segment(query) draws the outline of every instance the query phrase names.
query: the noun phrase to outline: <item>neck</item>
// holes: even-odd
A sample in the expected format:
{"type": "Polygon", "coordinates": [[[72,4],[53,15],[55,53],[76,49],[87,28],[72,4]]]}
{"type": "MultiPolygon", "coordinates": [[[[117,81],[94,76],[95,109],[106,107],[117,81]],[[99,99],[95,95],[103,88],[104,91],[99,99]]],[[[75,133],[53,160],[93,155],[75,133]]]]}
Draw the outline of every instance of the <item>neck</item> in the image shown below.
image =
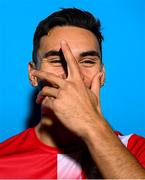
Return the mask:
{"type": "Polygon", "coordinates": [[[48,112],[50,113],[45,114],[42,115],[40,123],[35,128],[37,136],[40,140],[42,142],[47,145],[51,146],[52,147],[65,148],[72,147],[76,147],[82,144],[83,144],[81,140],[75,135],[67,129],[60,123],[59,119],[55,116],[53,112],[48,112]]]}

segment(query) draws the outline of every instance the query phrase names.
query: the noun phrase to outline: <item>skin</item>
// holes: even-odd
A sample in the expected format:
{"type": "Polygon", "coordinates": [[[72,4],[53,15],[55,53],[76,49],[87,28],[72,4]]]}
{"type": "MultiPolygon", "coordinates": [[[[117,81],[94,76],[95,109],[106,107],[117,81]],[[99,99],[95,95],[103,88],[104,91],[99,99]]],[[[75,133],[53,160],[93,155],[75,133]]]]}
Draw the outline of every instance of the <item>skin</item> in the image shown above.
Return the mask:
{"type": "MultiPolygon", "coordinates": [[[[98,42],[95,36],[89,31],[81,28],[71,27],[63,27],[57,27],[51,30],[47,36],[42,36],[40,43],[40,47],[38,51],[38,62],[37,69],[54,74],[61,78],[60,81],[66,78],[67,74],[62,65],[58,60],[60,60],[60,56],[55,56],[55,55],[44,58],[44,56],[47,52],[54,51],[60,51],[61,47],[61,42],[64,38],[66,40],[70,47],[74,57],[78,65],[77,69],[78,69],[85,85],[90,89],[92,84],[95,89],[96,83],[93,84],[92,81],[96,79],[95,77],[100,71],[103,74],[100,76],[100,80],[99,87],[101,82],[103,86],[105,75],[104,68],[100,63],[100,58],[97,56],[92,55],[90,56],[81,56],[82,53],[86,52],[95,51],[100,56],[100,50],[98,42]],[[80,37],[78,41],[78,36],[80,37]]],[[[43,142],[52,146],[56,146],[56,142],[61,146],[69,143],[72,141],[76,143],[78,139],[64,127],[56,124],[56,117],[50,118],[50,110],[48,116],[42,116],[41,121],[40,122],[36,129],[36,132],[38,136],[43,142]],[[56,130],[60,132],[61,136],[55,137],[55,142],[52,137],[57,135],[51,135],[44,131],[42,132],[42,124],[49,124],[49,128],[51,125],[52,132],[56,130]],[[41,129],[41,133],[38,133],[40,128],[41,129]],[[55,125],[53,127],[54,121],[55,125]]],[[[36,68],[36,67],[32,62],[29,66],[29,78],[33,86],[38,86],[38,79],[32,74],[32,70],[36,68]]],[[[42,115],[43,115],[44,110],[46,114],[46,111],[45,107],[41,101],[44,100],[38,94],[37,102],[42,104],[42,115]]],[[[44,87],[42,92],[47,91],[47,87],[44,87]]],[[[94,90],[94,94],[99,93],[99,91],[94,90]]],[[[98,97],[98,104],[99,102],[99,94],[98,97]]],[[[50,127],[49,130],[50,133],[50,127]]]]}
{"type": "Polygon", "coordinates": [[[49,86],[44,86],[39,93],[36,101],[42,105],[42,117],[40,123],[36,128],[36,132],[41,141],[51,146],[67,146],[70,141],[72,143],[81,141],[85,143],[94,161],[102,174],[104,178],[145,178],[145,172],[144,170],[137,161],[127,150],[114,133],[112,129],[101,113],[100,100],[100,87],[104,84],[105,74],[104,67],[101,66],[99,54],[100,55],[99,45],[95,36],[89,31],[81,28],[64,26],[66,27],[56,27],[49,32],[47,36],[42,37],[38,54],[39,63],[36,70],[34,64],[29,64],[29,75],[31,82],[34,86],[37,86],[39,81],[44,80],[52,84],[49,86]],[[55,61],[61,58],[59,55],[45,57],[47,52],[52,50],[59,51],[61,50],[66,63],[64,66],[59,62],[55,61]],[[89,52],[95,51],[97,55],[81,56],[82,52],[89,52]],[[53,134],[54,130],[57,130],[58,134],[65,134],[58,136],[53,134]],[[48,128],[43,128],[45,126],[48,128]],[[52,114],[52,116],[48,115],[52,114]]]}

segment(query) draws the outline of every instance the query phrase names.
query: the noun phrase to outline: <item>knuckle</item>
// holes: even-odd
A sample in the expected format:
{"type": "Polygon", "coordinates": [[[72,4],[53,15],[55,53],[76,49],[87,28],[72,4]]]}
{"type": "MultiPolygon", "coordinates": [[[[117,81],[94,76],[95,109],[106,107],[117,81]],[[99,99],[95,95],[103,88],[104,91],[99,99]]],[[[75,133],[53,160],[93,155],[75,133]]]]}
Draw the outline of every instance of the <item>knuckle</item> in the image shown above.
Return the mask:
{"type": "Polygon", "coordinates": [[[65,91],[66,90],[62,89],[58,92],[58,96],[56,97],[60,98],[64,96],[65,95],[65,91]]]}
{"type": "Polygon", "coordinates": [[[65,88],[69,90],[73,88],[74,88],[75,84],[72,82],[67,82],[65,88]]]}

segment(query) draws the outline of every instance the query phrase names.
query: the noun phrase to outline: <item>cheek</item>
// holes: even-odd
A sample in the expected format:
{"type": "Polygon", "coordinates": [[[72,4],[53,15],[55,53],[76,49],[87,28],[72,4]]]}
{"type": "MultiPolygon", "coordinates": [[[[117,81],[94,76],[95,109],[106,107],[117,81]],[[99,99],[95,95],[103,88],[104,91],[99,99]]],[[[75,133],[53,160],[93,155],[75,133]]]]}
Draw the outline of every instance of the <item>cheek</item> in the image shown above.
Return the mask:
{"type": "Polygon", "coordinates": [[[42,63],[40,67],[40,70],[43,71],[55,74],[55,75],[62,76],[63,73],[64,75],[64,71],[63,67],[56,67],[43,63],[42,63]]]}
{"type": "Polygon", "coordinates": [[[81,73],[85,84],[89,89],[91,87],[91,83],[93,78],[96,74],[98,71],[99,73],[99,70],[95,68],[96,69],[88,68],[80,68],[81,73]]]}

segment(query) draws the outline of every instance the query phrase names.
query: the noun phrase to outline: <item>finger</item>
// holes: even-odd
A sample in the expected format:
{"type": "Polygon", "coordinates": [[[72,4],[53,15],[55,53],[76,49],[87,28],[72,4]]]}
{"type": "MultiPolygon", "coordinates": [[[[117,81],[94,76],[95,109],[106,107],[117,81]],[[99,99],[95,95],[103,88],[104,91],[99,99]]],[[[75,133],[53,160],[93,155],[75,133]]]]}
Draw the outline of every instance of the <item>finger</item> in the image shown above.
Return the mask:
{"type": "Polygon", "coordinates": [[[74,77],[77,78],[81,78],[80,74],[79,67],[71,51],[71,50],[66,41],[62,40],[64,41],[61,41],[61,48],[64,56],[67,63],[68,77],[69,78],[73,77],[74,79],[74,77]]]}
{"type": "Polygon", "coordinates": [[[40,97],[41,96],[55,97],[56,98],[58,94],[59,89],[58,89],[51,87],[47,87],[45,86],[39,93],[40,97]]]}
{"type": "Polygon", "coordinates": [[[53,85],[57,85],[59,87],[63,87],[65,82],[63,79],[54,74],[42,71],[34,70],[32,73],[32,74],[41,80],[45,80],[53,85]]]}
{"type": "Polygon", "coordinates": [[[53,109],[53,103],[54,99],[55,98],[51,97],[46,96],[43,100],[42,102],[42,106],[46,107],[47,108],[53,109]]]}
{"type": "Polygon", "coordinates": [[[59,90],[55,88],[50,87],[46,87],[46,85],[38,94],[37,96],[36,103],[41,104],[43,100],[46,96],[51,97],[52,97],[56,98],[58,94],[58,92],[59,90]]]}
{"type": "Polygon", "coordinates": [[[94,77],[92,81],[91,88],[91,89],[96,96],[97,96],[98,100],[100,99],[100,94],[101,80],[102,75],[103,77],[103,72],[98,72],[100,73],[97,73],[94,77]]]}

